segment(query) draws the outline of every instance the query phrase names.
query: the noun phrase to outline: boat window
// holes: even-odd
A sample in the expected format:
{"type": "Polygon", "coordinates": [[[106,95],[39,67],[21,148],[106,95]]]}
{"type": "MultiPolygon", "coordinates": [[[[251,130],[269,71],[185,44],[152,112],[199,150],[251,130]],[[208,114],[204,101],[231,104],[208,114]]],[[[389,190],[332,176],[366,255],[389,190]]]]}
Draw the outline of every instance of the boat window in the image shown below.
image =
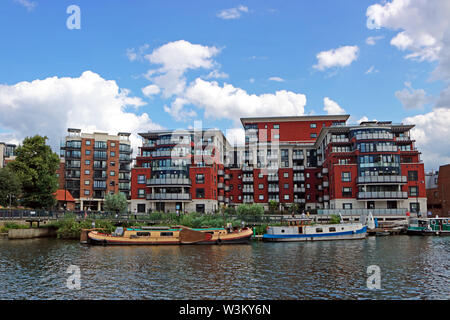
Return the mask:
{"type": "Polygon", "coordinates": [[[173,232],[162,232],[161,231],[160,236],[173,236],[173,232]]]}
{"type": "Polygon", "coordinates": [[[280,231],[283,233],[286,231],[283,229],[280,231]]]}
{"type": "Polygon", "coordinates": [[[150,232],[137,232],[137,234],[136,232],[137,236],[146,236],[146,237],[150,236],[150,232]]]}
{"type": "Polygon", "coordinates": [[[203,232],[209,234],[214,235],[214,232],[212,231],[205,231],[207,232],[203,232]]]}
{"type": "Polygon", "coordinates": [[[323,229],[321,228],[316,228],[316,232],[319,233],[323,232],[323,229]]]}
{"type": "Polygon", "coordinates": [[[335,227],[330,227],[329,230],[331,232],[335,232],[336,231],[335,227]]]}

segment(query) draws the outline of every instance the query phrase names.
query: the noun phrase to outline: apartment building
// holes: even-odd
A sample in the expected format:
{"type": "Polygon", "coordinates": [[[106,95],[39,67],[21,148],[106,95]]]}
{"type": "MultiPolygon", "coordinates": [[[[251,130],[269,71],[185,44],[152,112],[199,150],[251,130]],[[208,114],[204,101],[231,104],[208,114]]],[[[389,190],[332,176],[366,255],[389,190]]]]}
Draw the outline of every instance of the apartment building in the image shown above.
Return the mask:
{"type": "Polygon", "coordinates": [[[153,131],[138,134],[143,138],[143,144],[136,158],[136,164],[132,171],[132,177],[131,206],[133,211],[140,213],[153,211],[164,212],[213,212],[219,209],[219,199],[221,194],[223,198],[225,187],[222,179],[218,179],[224,170],[223,160],[225,151],[230,148],[222,132],[218,130],[206,130],[161,131],[153,131]]]}
{"type": "Polygon", "coordinates": [[[59,177],[60,189],[69,191],[75,200],[75,210],[103,210],[103,205],[104,199],[107,194],[113,194],[121,192],[130,200],[132,150],[129,138],[130,133],[119,132],[116,136],[100,132],[90,133],[82,133],[80,129],[68,128],[68,134],[61,143],[61,161],[58,173],[59,177]]]}
{"type": "Polygon", "coordinates": [[[0,168],[4,167],[9,162],[14,160],[15,158],[15,153],[16,145],[14,144],[10,144],[2,142],[0,142],[0,168]]]}
{"type": "Polygon", "coordinates": [[[426,174],[426,188],[427,200],[428,212],[430,212],[433,217],[437,215],[440,216],[450,216],[450,164],[440,166],[438,171],[430,172],[426,174]]]}
{"type": "Polygon", "coordinates": [[[231,147],[221,132],[216,130],[213,138],[205,138],[202,131],[199,138],[195,140],[195,132],[190,131],[182,138],[187,140],[180,144],[180,136],[169,131],[140,134],[145,139],[132,174],[132,203],[137,211],[214,211],[223,205],[236,206],[242,203],[259,203],[269,210],[269,204],[275,202],[280,209],[288,209],[294,204],[301,210],[315,209],[355,211],[370,210],[375,213],[402,214],[427,210],[426,199],[424,165],[409,133],[413,125],[394,124],[388,121],[363,122],[358,125],[347,125],[348,115],[312,115],[288,117],[257,117],[240,119],[245,130],[245,146],[231,147]],[[202,152],[194,148],[196,140],[209,146],[210,154],[217,156],[210,164],[198,163],[194,165],[195,156],[202,152]]]}

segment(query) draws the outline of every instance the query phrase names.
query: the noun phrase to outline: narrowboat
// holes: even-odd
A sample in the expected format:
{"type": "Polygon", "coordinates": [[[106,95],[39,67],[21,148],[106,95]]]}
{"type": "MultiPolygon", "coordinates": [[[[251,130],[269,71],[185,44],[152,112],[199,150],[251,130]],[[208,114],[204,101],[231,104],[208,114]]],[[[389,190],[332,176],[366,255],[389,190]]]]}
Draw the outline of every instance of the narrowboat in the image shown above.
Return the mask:
{"type": "Polygon", "coordinates": [[[437,217],[433,218],[411,218],[408,225],[407,234],[414,235],[450,235],[450,218],[442,218],[437,217]]]}
{"type": "Polygon", "coordinates": [[[362,239],[366,237],[367,233],[367,226],[360,223],[321,224],[311,225],[311,219],[288,219],[288,226],[269,226],[266,233],[262,237],[263,241],[281,242],[294,241],[308,241],[331,240],[362,239]]]}
{"type": "Polygon", "coordinates": [[[173,227],[136,227],[126,228],[118,227],[115,232],[111,234],[107,234],[96,231],[92,231],[88,233],[88,244],[111,245],[161,245],[198,244],[237,244],[248,243],[253,233],[253,229],[245,227],[241,229],[235,228],[211,228],[193,229],[182,226],[177,226],[173,227]]]}

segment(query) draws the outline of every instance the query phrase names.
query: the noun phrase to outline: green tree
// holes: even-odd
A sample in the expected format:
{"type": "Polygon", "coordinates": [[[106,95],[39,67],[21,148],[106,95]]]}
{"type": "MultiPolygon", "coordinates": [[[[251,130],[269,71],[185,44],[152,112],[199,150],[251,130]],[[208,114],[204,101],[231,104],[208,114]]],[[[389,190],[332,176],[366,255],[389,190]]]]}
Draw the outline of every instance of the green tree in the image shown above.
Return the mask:
{"type": "Polygon", "coordinates": [[[104,206],[105,210],[111,212],[122,213],[126,211],[127,209],[128,204],[127,203],[127,199],[125,195],[121,193],[117,193],[113,195],[109,194],[105,196],[104,206]]]}
{"type": "Polygon", "coordinates": [[[0,205],[5,206],[13,205],[17,205],[17,200],[19,199],[21,192],[21,184],[20,180],[16,174],[7,166],[7,167],[0,169],[0,205]]]}
{"type": "Polygon", "coordinates": [[[279,205],[277,201],[273,200],[270,200],[269,203],[269,210],[271,214],[275,214],[274,213],[278,208],[279,205]]]}
{"type": "Polygon", "coordinates": [[[22,205],[33,208],[52,208],[56,203],[54,195],[58,187],[58,180],[56,173],[59,166],[59,156],[51,150],[50,146],[46,145],[46,140],[49,138],[36,135],[33,137],[28,137],[24,139],[23,144],[16,149],[16,159],[8,165],[17,175],[22,185],[22,205]]]}
{"type": "Polygon", "coordinates": [[[252,204],[250,205],[246,204],[242,204],[237,207],[237,213],[240,217],[249,216],[262,215],[264,212],[264,208],[262,205],[258,204],[252,204]]]}

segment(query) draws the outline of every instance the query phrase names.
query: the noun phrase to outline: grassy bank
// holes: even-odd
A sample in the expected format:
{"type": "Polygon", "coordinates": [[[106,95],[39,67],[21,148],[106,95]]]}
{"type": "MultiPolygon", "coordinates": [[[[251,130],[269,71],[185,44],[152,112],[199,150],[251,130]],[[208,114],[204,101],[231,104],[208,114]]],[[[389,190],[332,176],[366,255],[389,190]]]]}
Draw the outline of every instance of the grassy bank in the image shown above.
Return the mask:
{"type": "Polygon", "coordinates": [[[29,225],[14,223],[16,222],[5,222],[4,224],[0,226],[0,233],[9,233],[7,232],[11,229],[28,229],[29,227],[29,225]]]}

